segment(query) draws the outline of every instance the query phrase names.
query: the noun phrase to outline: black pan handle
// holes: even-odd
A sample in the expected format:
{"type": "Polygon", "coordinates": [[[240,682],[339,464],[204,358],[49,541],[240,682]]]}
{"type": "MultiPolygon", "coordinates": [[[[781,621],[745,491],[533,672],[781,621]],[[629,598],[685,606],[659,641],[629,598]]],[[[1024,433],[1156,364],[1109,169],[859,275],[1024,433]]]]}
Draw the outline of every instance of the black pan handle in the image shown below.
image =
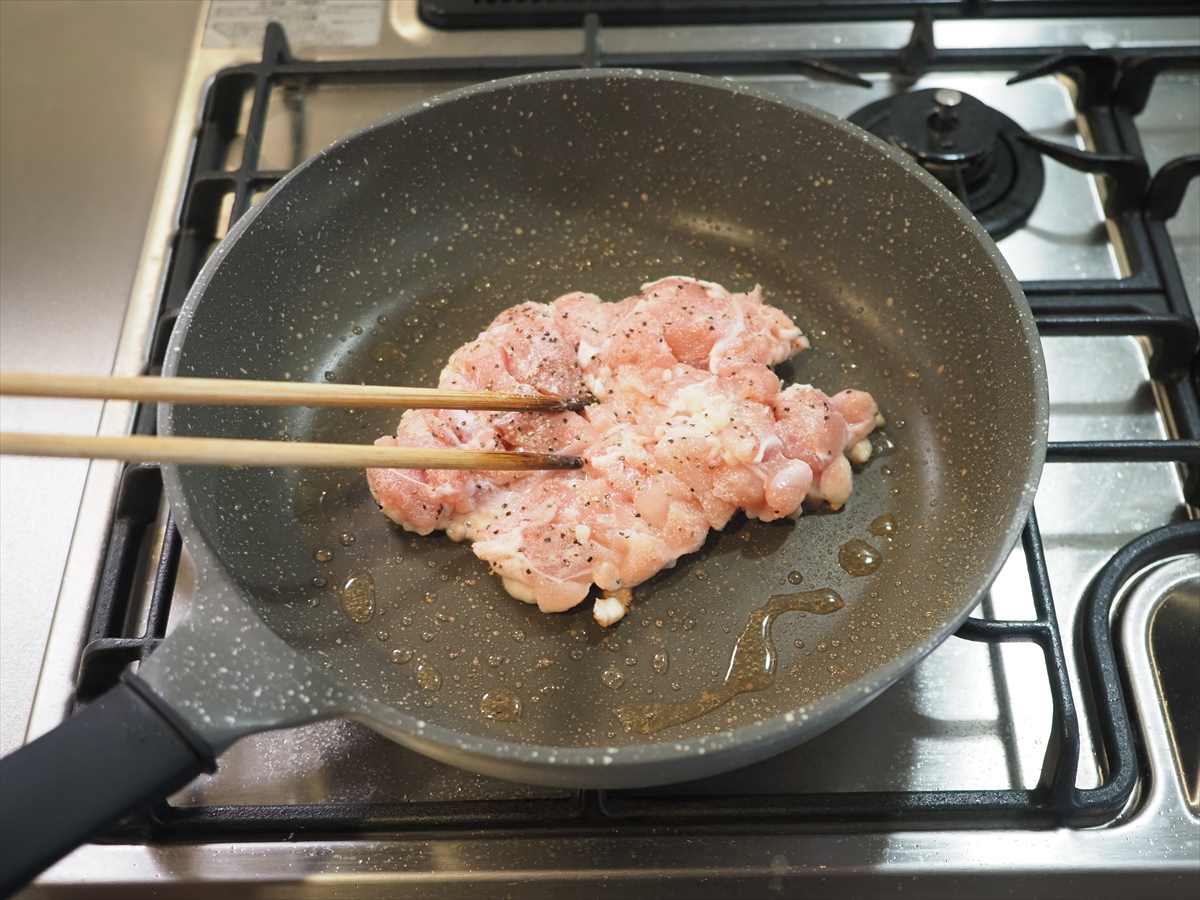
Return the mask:
{"type": "Polygon", "coordinates": [[[201,773],[215,771],[215,753],[172,709],[141,680],[127,673],[121,683],[47,734],[0,760],[0,896],[8,896],[76,847],[138,806],[163,799],[201,773]]]}

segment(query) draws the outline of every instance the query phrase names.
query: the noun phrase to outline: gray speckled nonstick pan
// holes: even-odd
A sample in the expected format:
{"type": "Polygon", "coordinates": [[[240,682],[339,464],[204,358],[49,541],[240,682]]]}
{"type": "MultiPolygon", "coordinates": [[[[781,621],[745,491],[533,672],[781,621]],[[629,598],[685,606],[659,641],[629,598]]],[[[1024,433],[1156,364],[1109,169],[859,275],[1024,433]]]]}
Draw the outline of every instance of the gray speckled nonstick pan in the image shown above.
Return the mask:
{"type": "MultiPolygon", "coordinates": [[[[826,730],[877,695],[956,628],[995,576],[1030,507],[1044,457],[1047,399],[1039,342],[1021,290],[993,243],[964,208],[902,153],[835,117],[726,82],[647,71],[549,73],[479,85],[408,110],[341,142],[299,167],[240,221],[213,255],[187,300],[169,349],[166,375],[433,385],[448,355],[509,305],[584,289],[617,300],[658,276],[687,273],[744,291],[756,283],[810,335],[814,347],[781,368],[784,380],[871,390],[881,404],[892,448],[862,468],[847,508],[763,525],[738,517],[701,550],[637,589],[631,615],[607,632],[591,621],[589,605],[548,616],[507,596],[465,545],[401,532],[380,514],[359,471],[166,467],[165,478],[174,513],[199,572],[196,608],[123,689],[169,715],[194,754],[140,792],[174,785],[245,733],[332,716],[354,717],[421,753],[490,775],[555,785],[620,787],[690,779],[753,762],[826,730]],[[773,626],[778,663],[769,684],[681,725],[650,734],[626,733],[614,711],[620,704],[684,702],[720,684],[747,618],[775,595],[826,588],[839,592],[845,607],[832,615],[786,613],[773,626]],[[366,622],[352,621],[339,608],[338,586],[367,576],[374,581],[374,612],[366,622]],[[858,578],[839,567],[839,547],[856,537],[883,553],[877,571],[858,578]],[[498,690],[520,699],[522,714],[508,722],[482,715],[481,697],[498,690]],[[889,513],[897,525],[891,536],[873,535],[868,524],[889,513]]],[[[383,411],[167,407],[159,418],[163,434],[364,442],[394,430],[397,413],[383,411]]]]}

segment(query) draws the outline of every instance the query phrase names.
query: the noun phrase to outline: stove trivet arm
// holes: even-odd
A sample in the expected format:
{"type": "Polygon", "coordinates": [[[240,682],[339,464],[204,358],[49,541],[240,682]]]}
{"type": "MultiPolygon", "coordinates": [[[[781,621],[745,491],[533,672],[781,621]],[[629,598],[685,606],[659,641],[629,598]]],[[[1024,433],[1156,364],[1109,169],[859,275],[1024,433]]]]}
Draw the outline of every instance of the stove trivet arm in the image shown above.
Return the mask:
{"type": "Polygon", "coordinates": [[[1021,133],[1019,139],[1048,157],[1077,171],[1107,176],[1112,183],[1105,199],[1106,212],[1111,216],[1141,208],[1149,182],[1149,171],[1145,159],[1129,154],[1113,154],[1095,153],[1021,133]]]}
{"type": "Polygon", "coordinates": [[[1089,52],[1082,51],[1054,55],[1012,76],[1006,83],[1010,85],[1053,74],[1065,74],[1074,80],[1077,86],[1076,102],[1079,109],[1086,111],[1098,105],[1109,105],[1115,91],[1120,68],[1120,61],[1112,54],[1100,51],[1089,52]]]}
{"type": "Polygon", "coordinates": [[[1191,181],[1200,175],[1200,154],[1192,154],[1175,159],[1164,164],[1155,175],[1146,193],[1145,206],[1147,215],[1152,219],[1159,221],[1165,221],[1174,217],[1179,210],[1184,196],[1191,181]]]}
{"type": "Polygon", "coordinates": [[[928,8],[920,7],[915,14],[909,40],[899,52],[897,62],[897,74],[901,77],[897,80],[910,85],[920,78],[937,59],[938,51],[935,41],[932,16],[928,8]]]}
{"type": "Polygon", "coordinates": [[[1124,61],[1113,101],[1115,105],[1136,116],[1144,110],[1157,76],[1164,71],[1181,68],[1194,68],[1200,65],[1200,48],[1188,48],[1171,53],[1129,58],[1124,61]]]}

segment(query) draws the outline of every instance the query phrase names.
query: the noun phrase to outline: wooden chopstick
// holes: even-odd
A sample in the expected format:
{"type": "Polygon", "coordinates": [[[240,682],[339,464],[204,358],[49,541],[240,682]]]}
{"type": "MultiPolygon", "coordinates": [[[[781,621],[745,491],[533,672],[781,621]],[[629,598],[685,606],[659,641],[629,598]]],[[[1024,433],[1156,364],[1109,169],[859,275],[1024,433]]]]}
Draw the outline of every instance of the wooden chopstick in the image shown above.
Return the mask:
{"type": "Polygon", "coordinates": [[[237,466],[291,466],[337,468],[382,468],[492,470],[533,470],[578,468],[583,464],[579,457],[537,453],[396,447],[365,445],[213,438],[133,436],[119,437],[3,432],[0,436],[0,455],[90,458],[163,463],[237,466]]]}
{"type": "Polygon", "coordinates": [[[581,409],[585,401],[548,396],[428,388],[181,377],[117,376],[102,377],[16,372],[0,373],[0,395],[39,397],[63,397],[220,405],[288,406],[377,408],[433,408],[508,411],[557,411],[581,409]]]}

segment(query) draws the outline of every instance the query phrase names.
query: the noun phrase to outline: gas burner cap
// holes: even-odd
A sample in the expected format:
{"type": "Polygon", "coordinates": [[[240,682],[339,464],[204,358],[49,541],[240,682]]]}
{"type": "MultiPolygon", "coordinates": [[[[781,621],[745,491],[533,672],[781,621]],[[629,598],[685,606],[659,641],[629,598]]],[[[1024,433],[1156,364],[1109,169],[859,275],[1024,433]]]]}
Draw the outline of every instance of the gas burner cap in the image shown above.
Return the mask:
{"type": "Polygon", "coordinates": [[[1018,138],[1025,131],[1007,116],[967,94],[947,87],[900,94],[871,103],[850,115],[849,120],[906,151],[965,203],[992,236],[998,239],[1014,231],[1030,216],[1044,186],[1044,167],[1039,153],[1018,138]]]}

